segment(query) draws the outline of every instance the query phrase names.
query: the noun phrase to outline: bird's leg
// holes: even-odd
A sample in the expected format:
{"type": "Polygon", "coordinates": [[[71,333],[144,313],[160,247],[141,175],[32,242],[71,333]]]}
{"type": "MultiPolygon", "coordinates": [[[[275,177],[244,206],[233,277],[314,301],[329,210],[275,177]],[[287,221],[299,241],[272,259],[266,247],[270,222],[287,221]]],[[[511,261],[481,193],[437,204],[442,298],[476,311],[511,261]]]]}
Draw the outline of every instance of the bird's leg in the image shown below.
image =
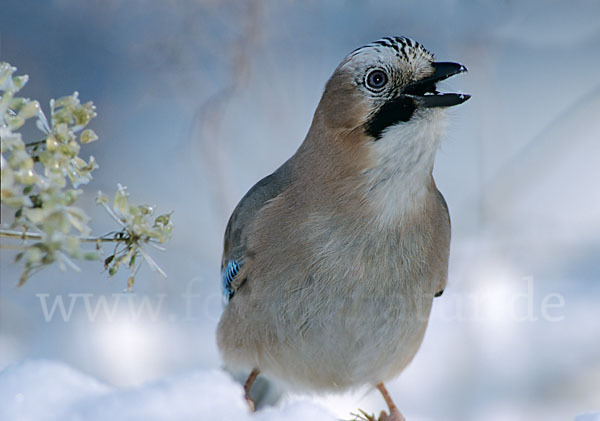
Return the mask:
{"type": "Polygon", "coordinates": [[[244,396],[250,408],[251,413],[252,412],[256,411],[255,410],[254,402],[250,396],[250,391],[252,387],[253,384],[257,378],[260,373],[260,370],[255,368],[252,371],[244,384],[244,388],[245,396],[244,396]]]}
{"type": "Polygon", "coordinates": [[[376,387],[379,390],[388,406],[390,412],[388,416],[383,410],[380,416],[379,421],[405,421],[405,419],[396,406],[392,400],[388,392],[383,383],[378,383],[376,387]]]}

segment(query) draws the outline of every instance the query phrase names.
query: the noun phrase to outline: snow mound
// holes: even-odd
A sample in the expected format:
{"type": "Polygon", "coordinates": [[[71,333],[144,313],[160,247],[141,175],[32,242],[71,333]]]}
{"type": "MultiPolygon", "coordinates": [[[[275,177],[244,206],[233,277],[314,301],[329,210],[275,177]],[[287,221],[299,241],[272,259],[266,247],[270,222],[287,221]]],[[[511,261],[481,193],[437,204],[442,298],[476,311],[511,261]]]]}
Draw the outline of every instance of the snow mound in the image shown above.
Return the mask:
{"type": "Polygon", "coordinates": [[[64,419],[64,414],[77,403],[93,397],[101,396],[110,392],[111,388],[94,379],[79,372],[62,363],[41,360],[37,361],[28,361],[8,367],[0,373],[0,419],[27,421],[64,419]]]}
{"type": "Polygon", "coordinates": [[[19,421],[84,421],[95,421],[180,420],[249,421],[304,420],[309,419],[334,420],[334,416],[316,404],[307,400],[288,403],[281,408],[272,408],[252,414],[248,411],[241,386],[226,373],[216,370],[195,372],[169,378],[132,389],[123,390],[109,386],[60,362],[37,360],[23,362],[9,367],[0,373],[0,419],[19,421]]]}

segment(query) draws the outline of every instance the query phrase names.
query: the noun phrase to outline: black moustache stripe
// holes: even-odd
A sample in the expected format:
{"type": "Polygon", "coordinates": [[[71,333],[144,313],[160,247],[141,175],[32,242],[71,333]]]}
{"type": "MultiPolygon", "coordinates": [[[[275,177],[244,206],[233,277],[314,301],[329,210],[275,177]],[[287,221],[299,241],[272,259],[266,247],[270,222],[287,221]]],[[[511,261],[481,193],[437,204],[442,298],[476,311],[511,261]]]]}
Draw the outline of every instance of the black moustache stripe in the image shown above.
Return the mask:
{"type": "Polygon", "coordinates": [[[400,122],[406,122],[410,120],[416,108],[415,101],[404,96],[400,96],[384,104],[365,124],[365,132],[376,140],[380,139],[383,131],[387,128],[400,122]]]}

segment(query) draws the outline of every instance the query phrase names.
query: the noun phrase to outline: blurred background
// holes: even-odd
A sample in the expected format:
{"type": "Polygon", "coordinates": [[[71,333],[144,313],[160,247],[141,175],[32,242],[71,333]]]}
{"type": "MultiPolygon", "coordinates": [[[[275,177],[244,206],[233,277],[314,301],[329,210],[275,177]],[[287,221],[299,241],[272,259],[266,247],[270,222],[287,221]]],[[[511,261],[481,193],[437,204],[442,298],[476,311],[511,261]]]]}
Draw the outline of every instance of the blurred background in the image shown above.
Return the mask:
{"type": "MultiPolygon", "coordinates": [[[[0,252],[0,368],[30,358],[59,359],[110,384],[126,388],[191,370],[220,367],[214,336],[221,309],[219,270],[222,236],[229,214],[242,196],[258,180],[273,171],[297,149],[305,135],[327,79],[341,59],[353,49],[384,36],[406,35],[421,42],[441,60],[465,63],[470,72],[447,82],[447,87],[474,95],[470,101],[453,109],[448,135],[436,159],[435,178],[449,205],[453,226],[449,284],[444,295],[435,301],[431,323],[421,349],[410,367],[388,387],[408,419],[484,420],[565,420],[600,407],[600,124],[600,3],[594,0],[554,1],[271,1],[254,0],[140,1],[23,0],[0,5],[0,59],[18,67],[18,73],[31,76],[22,96],[39,99],[48,113],[48,99],[79,91],[82,102],[94,100],[99,116],[90,124],[101,140],[85,146],[83,155],[94,155],[100,166],[81,201],[98,235],[113,229],[109,217],[93,203],[97,190],[113,194],[118,182],[128,187],[133,202],[156,205],[159,212],[174,210],[175,230],[166,252],[152,254],[168,275],[167,280],[144,267],[137,277],[134,294],[125,294],[126,272],[110,279],[99,263],[83,263],[83,275],[51,268],[36,275],[22,288],[16,288],[21,268],[12,264],[14,253],[4,247],[0,252]],[[65,304],[65,318],[56,300],[65,304]]],[[[379,395],[362,390],[353,393],[315,398],[343,419],[359,407],[372,412],[384,407],[379,395]]],[[[26,139],[39,139],[32,127],[26,139]]]]}

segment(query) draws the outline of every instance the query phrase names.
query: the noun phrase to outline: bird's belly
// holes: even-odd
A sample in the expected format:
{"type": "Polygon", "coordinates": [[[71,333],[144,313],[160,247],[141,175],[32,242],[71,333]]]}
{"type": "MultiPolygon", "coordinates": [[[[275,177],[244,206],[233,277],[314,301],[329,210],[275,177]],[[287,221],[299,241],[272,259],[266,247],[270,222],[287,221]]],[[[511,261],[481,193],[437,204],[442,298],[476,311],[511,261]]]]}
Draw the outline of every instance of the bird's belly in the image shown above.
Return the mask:
{"type": "MultiPolygon", "coordinates": [[[[219,328],[220,346],[224,358],[230,365],[248,369],[257,367],[267,376],[271,375],[300,390],[311,391],[348,389],[389,380],[397,376],[414,357],[423,339],[433,301],[432,284],[426,262],[417,252],[423,248],[392,250],[388,248],[378,249],[374,247],[368,252],[345,255],[345,259],[323,259],[309,271],[297,272],[290,276],[285,284],[278,283],[267,289],[257,290],[245,297],[249,306],[239,313],[235,309],[236,296],[226,311],[219,328]],[[264,300],[267,291],[272,294],[269,300],[264,300]]],[[[331,256],[340,256],[340,253],[327,253],[331,256]]]]}
{"type": "Polygon", "coordinates": [[[412,360],[420,345],[426,328],[432,301],[432,296],[424,296],[414,288],[398,285],[392,290],[380,289],[376,292],[366,284],[363,288],[355,287],[353,293],[341,295],[333,291],[312,290],[315,295],[309,293],[297,298],[293,307],[282,308],[275,327],[278,337],[265,351],[260,364],[265,372],[270,373],[301,389],[314,390],[342,390],[388,380],[396,376],[412,360]]]}

